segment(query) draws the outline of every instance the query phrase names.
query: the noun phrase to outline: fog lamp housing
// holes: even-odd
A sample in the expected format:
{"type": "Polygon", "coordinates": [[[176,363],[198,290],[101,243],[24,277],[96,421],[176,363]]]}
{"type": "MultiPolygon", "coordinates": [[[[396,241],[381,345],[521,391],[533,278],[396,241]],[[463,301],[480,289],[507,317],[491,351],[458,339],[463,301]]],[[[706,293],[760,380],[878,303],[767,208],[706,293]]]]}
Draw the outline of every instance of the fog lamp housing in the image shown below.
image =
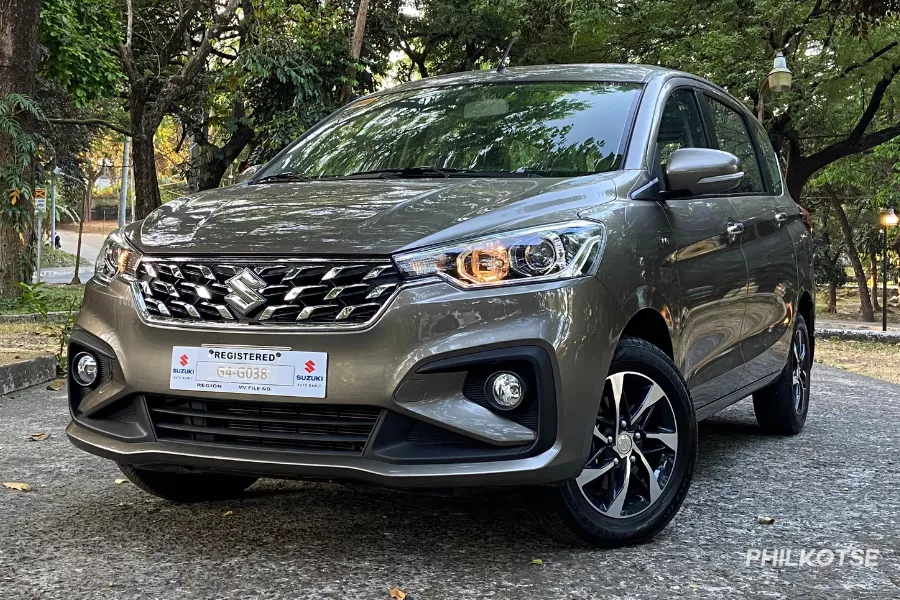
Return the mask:
{"type": "Polygon", "coordinates": [[[515,409],[521,405],[525,397],[526,387],[522,378],[514,373],[507,371],[503,371],[494,374],[489,377],[487,381],[487,396],[490,403],[497,409],[506,411],[515,409]]]}
{"type": "Polygon", "coordinates": [[[83,352],[76,356],[73,362],[73,377],[78,384],[85,387],[93,385],[97,379],[98,371],[98,365],[97,360],[91,353],[83,352]]]}

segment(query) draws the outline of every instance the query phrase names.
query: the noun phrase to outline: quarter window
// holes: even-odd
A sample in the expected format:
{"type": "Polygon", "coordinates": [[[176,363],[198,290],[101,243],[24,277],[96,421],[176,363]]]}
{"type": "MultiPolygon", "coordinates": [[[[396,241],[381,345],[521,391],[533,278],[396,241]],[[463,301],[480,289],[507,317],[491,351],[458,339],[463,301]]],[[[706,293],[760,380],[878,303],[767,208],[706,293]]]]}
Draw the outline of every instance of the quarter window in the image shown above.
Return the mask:
{"type": "Polygon", "coordinates": [[[767,173],[772,184],[772,193],[780,196],[783,192],[783,183],[777,155],[770,141],[767,133],[765,129],[758,121],[753,120],[758,144],[762,152],[764,164],[767,173]]]}
{"type": "Polygon", "coordinates": [[[754,146],[742,116],[736,111],[716,100],[705,96],[715,131],[715,138],[719,149],[736,155],[741,161],[744,174],[741,184],[733,191],[746,193],[763,192],[764,188],[762,177],[754,146]]]}

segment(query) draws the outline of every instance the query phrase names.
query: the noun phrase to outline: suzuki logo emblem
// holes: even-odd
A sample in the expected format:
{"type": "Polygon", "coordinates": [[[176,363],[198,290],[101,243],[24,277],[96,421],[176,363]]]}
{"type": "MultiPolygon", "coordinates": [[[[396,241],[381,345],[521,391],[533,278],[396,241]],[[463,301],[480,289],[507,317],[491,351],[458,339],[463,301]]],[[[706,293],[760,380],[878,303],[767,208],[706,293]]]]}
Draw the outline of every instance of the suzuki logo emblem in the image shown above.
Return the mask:
{"type": "Polygon", "coordinates": [[[225,296],[225,301],[236,310],[245,316],[251,311],[265,303],[267,299],[257,292],[267,286],[266,282],[248,268],[244,268],[241,272],[226,281],[225,284],[232,293],[225,296]]]}
{"type": "Polygon", "coordinates": [[[182,367],[185,367],[189,362],[189,358],[186,354],[182,354],[179,360],[179,361],[182,367]]]}
{"type": "Polygon", "coordinates": [[[314,372],[315,370],[315,364],[312,360],[308,360],[305,364],[305,368],[306,372],[310,374],[314,372]]]}

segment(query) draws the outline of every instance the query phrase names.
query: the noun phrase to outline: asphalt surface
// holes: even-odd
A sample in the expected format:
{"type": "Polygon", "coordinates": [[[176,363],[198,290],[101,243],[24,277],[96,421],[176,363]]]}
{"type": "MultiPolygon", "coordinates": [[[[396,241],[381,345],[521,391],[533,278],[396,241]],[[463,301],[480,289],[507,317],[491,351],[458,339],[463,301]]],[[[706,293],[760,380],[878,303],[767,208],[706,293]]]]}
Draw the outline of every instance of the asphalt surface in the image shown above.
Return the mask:
{"type": "Polygon", "coordinates": [[[246,500],[180,507],[145,495],[130,484],[115,484],[119,473],[113,464],[74,450],[62,434],[68,420],[63,393],[36,388],[0,398],[0,480],[31,483],[31,493],[0,488],[0,599],[155,598],[159,599],[388,598],[388,588],[396,586],[408,593],[407,599],[620,598],[900,598],[900,386],[816,365],[809,421],[803,433],[791,439],[761,435],[747,400],[701,424],[699,458],[694,482],[682,511],[659,537],[643,546],[611,551],[569,547],[547,539],[518,495],[508,492],[449,497],[336,484],[260,481],[246,500]],[[796,566],[746,565],[747,550],[790,549],[796,564],[800,550],[878,550],[876,566],[796,566]],[[51,432],[46,441],[28,441],[29,433],[51,432]],[[773,525],[758,524],[760,514],[776,518],[773,525]]]}
{"type": "MultiPolygon", "coordinates": [[[[106,234],[82,233],[81,259],[93,265],[96,261],[103,243],[106,238],[106,234]]],[[[42,269],[42,281],[49,283],[68,283],[72,280],[74,273],[74,266],[70,267],[48,268],[42,269]]],[[[61,240],[61,246],[62,250],[74,256],[77,250],[78,233],[66,230],[58,229],[61,240]]],[[[78,272],[83,283],[89,280],[94,270],[93,266],[82,266],[78,272]]]]}

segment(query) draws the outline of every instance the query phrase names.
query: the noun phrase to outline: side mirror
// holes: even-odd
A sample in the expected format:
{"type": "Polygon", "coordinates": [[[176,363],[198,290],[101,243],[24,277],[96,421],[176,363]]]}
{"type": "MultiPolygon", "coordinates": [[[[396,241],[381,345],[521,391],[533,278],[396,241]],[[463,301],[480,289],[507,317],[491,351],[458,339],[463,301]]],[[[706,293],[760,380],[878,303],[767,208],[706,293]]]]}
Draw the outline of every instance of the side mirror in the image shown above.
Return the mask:
{"type": "Polygon", "coordinates": [[[741,183],[744,175],[739,157],[730,153],[709,148],[680,148],[671,154],[664,170],[669,190],[675,192],[686,191],[693,195],[713,194],[733,189],[741,183]]]}
{"type": "Polygon", "coordinates": [[[263,165],[257,164],[258,165],[253,165],[240,172],[235,178],[234,180],[234,184],[243,183],[249,180],[261,169],[263,165]]]}

